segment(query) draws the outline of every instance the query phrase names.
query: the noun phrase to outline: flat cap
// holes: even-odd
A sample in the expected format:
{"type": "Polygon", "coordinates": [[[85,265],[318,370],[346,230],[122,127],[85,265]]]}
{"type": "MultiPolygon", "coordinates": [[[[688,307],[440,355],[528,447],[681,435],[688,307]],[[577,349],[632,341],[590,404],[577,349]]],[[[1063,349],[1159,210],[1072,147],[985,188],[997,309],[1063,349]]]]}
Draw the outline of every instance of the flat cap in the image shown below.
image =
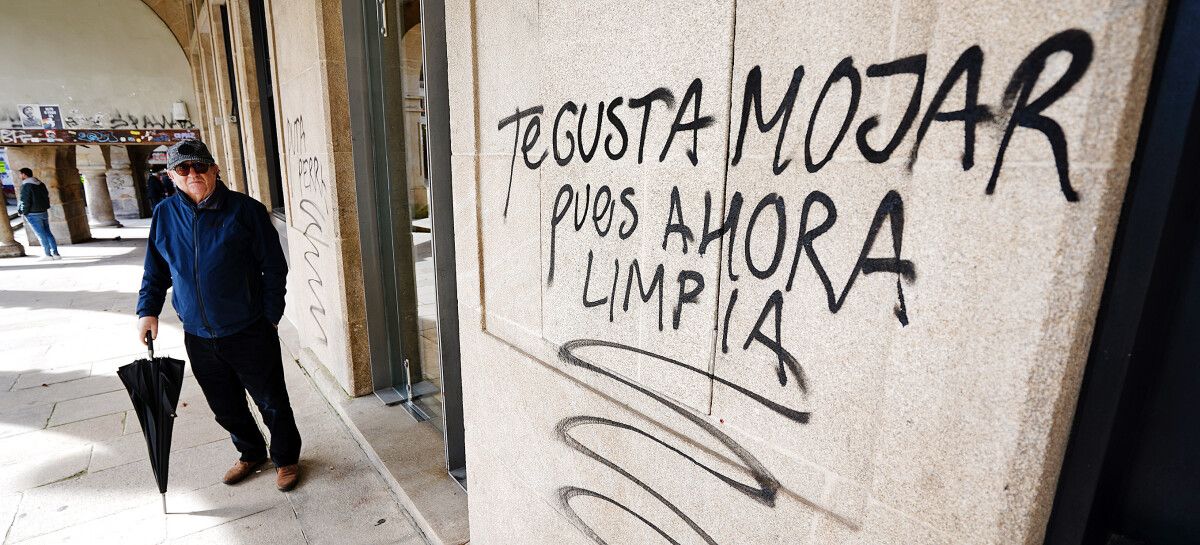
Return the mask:
{"type": "Polygon", "coordinates": [[[215,161],[206,145],[201,141],[197,139],[188,139],[179,142],[173,145],[168,149],[167,156],[167,168],[172,169],[181,164],[189,161],[210,164],[215,164],[215,161]]]}

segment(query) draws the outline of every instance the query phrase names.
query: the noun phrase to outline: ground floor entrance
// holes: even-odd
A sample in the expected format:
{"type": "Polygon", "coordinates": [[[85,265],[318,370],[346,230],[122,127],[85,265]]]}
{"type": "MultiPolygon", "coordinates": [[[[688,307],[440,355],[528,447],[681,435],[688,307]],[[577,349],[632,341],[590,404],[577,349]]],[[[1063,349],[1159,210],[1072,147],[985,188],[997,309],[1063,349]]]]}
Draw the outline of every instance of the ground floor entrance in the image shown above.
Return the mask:
{"type": "Polygon", "coordinates": [[[465,489],[466,483],[459,356],[453,204],[449,155],[449,114],[447,101],[444,8],[441,1],[403,2],[365,0],[347,13],[348,50],[359,44],[362,63],[350,69],[352,122],[367,137],[357,141],[354,151],[358,184],[358,199],[373,385],[378,399],[417,420],[430,422],[443,436],[445,470],[465,489]]]}

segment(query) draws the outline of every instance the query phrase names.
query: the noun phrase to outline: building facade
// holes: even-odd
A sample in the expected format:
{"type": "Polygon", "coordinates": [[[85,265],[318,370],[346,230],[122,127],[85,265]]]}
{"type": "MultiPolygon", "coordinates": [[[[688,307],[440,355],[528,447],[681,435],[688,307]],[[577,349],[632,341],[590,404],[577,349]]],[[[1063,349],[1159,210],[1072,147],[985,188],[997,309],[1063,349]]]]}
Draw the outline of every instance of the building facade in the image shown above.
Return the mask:
{"type": "MultiPolygon", "coordinates": [[[[1118,229],[1167,15],[1167,2],[866,2],[601,2],[346,0],[121,0],[121,11],[153,23],[173,81],[189,84],[152,101],[185,104],[190,124],[214,149],[226,184],[269,205],[291,263],[286,313],[299,359],[386,471],[432,541],[452,543],[1037,543],[1046,540],[1118,229]],[[402,432],[371,430],[358,419],[364,410],[416,424],[402,432]]],[[[29,146],[8,148],[68,171],[145,162],[139,152],[29,146]]],[[[63,228],[80,214],[82,195],[62,190],[63,228]]],[[[113,208],[136,212],[108,176],[113,208]]],[[[8,102],[46,101],[46,89],[8,102]]]]}
{"type": "Polygon", "coordinates": [[[472,532],[487,542],[594,543],[1041,543],[1049,516],[1133,153],[1165,5],[1025,2],[903,3],[739,2],[702,3],[451,2],[447,7],[455,195],[466,215],[456,214],[472,532]]]}

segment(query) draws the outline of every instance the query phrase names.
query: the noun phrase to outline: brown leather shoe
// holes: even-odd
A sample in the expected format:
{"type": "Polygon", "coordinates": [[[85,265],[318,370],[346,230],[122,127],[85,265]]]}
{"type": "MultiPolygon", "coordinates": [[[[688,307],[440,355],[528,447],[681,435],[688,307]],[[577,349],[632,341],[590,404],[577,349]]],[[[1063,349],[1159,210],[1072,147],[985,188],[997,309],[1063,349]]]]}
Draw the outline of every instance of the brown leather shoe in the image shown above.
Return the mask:
{"type": "Polygon", "coordinates": [[[292,465],[282,466],[277,468],[277,489],[284,492],[293,490],[299,482],[299,464],[293,464],[292,465]]]}
{"type": "Polygon", "coordinates": [[[240,482],[250,475],[254,473],[256,469],[265,462],[265,459],[256,461],[238,461],[228,470],[223,479],[223,483],[227,485],[233,485],[240,482]]]}

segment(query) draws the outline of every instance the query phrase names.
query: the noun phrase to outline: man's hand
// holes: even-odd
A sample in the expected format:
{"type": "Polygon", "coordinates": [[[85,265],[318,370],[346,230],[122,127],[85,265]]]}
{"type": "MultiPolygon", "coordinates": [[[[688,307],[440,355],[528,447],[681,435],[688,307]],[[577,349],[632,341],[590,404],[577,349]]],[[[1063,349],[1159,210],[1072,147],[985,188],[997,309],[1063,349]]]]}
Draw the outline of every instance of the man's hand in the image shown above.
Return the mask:
{"type": "Polygon", "coordinates": [[[146,343],[146,333],[149,331],[152,339],[157,339],[158,333],[158,318],[153,316],[140,317],[138,323],[138,337],[144,346],[146,343]]]}

